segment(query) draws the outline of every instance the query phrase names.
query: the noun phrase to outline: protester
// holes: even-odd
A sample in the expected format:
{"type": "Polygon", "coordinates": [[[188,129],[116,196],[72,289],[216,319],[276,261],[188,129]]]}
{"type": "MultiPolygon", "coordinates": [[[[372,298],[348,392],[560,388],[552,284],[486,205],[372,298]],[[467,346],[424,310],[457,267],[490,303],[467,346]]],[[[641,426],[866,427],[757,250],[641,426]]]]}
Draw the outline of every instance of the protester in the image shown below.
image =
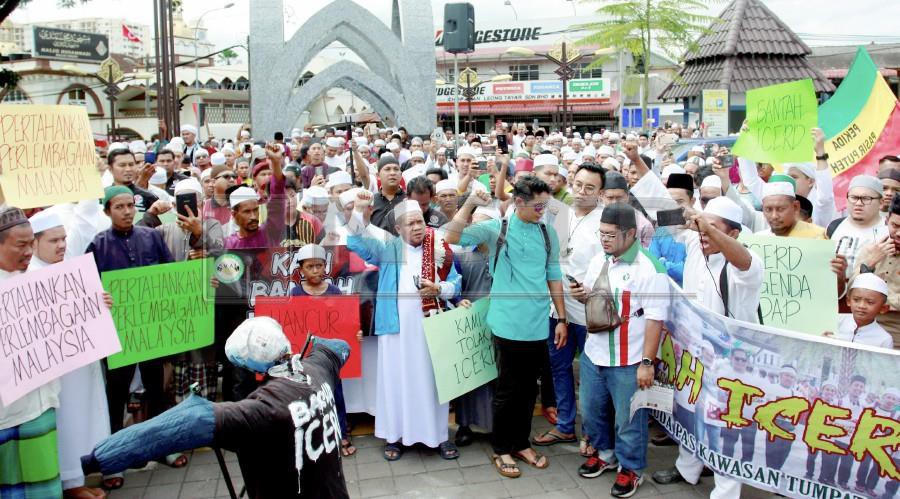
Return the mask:
{"type": "Polygon", "coordinates": [[[882,239],[888,234],[887,227],[881,222],[880,213],[880,207],[883,190],[882,184],[877,178],[867,175],[857,175],[851,180],[847,196],[848,217],[835,219],[827,228],[826,232],[830,240],[837,241],[837,254],[842,256],[846,259],[847,267],[846,274],[849,278],[857,265],[857,256],[863,246],[882,239]]]}
{"type": "Polygon", "coordinates": [[[229,201],[232,219],[237,227],[237,232],[225,237],[225,249],[239,249],[270,248],[277,247],[283,238],[284,232],[284,178],[282,170],[282,148],[274,143],[266,146],[266,155],[271,165],[272,175],[269,184],[269,201],[267,210],[270,215],[266,222],[260,224],[260,203],[258,199],[258,194],[254,189],[244,186],[238,187],[229,194],[229,201]]]}
{"type": "Polygon", "coordinates": [[[793,185],[789,182],[779,181],[771,181],[763,187],[762,202],[763,213],[770,228],[757,233],[761,235],[773,235],[783,237],[793,237],[815,239],[826,239],[824,228],[800,220],[800,204],[796,197],[793,185]]]}
{"type": "Polygon", "coordinates": [[[399,161],[394,155],[387,153],[382,155],[377,164],[378,177],[380,184],[380,189],[375,195],[372,205],[371,222],[381,228],[395,236],[398,236],[392,215],[395,207],[406,200],[406,195],[400,186],[401,173],[399,161]]]}
{"type": "MultiPolygon", "coordinates": [[[[847,296],[847,302],[852,314],[843,316],[840,320],[837,333],[835,337],[840,340],[885,348],[893,348],[893,338],[875,319],[889,309],[887,302],[889,292],[887,283],[883,279],[872,273],[859,273],[852,279],[847,296]]],[[[830,331],[825,335],[833,335],[830,331]]]]}
{"type": "Polygon", "coordinates": [[[423,176],[419,176],[411,179],[407,184],[407,198],[418,202],[427,226],[433,228],[437,228],[441,227],[448,222],[449,218],[439,210],[432,207],[432,201],[435,195],[435,188],[431,181],[423,176]]]}

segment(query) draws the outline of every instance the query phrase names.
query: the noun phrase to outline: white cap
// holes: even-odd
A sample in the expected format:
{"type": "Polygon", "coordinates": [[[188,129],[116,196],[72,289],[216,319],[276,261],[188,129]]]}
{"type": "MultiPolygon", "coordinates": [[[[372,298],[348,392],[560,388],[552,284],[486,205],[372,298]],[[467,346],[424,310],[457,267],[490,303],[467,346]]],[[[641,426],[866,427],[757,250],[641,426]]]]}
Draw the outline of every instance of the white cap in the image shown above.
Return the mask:
{"type": "Polygon", "coordinates": [[[562,179],[567,179],[568,173],[568,169],[560,167],[558,170],[558,175],[562,176],[564,178],[562,179]]]}
{"type": "Polygon", "coordinates": [[[390,151],[396,151],[400,149],[400,145],[394,142],[391,142],[386,144],[386,148],[390,151]]]}
{"type": "Polygon", "coordinates": [[[329,195],[325,188],[318,186],[311,186],[303,191],[302,200],[301,198],[300,206],[326,205],[329,201],[329,195]]]}
{"type": "Polygon", "coordinates": [[[786,163],[782,165],[785,172],[789,172],[791,169],[795,169],[810,179],[814,179],[816,174],[815,164],[811,163],[786,163]]]}
{"type": "Polygon", "coordinates": [[[776,196],[780,195],[787,196],[791,198],[795,198],[795,191],[793,185],[788,182],[779,181],[763,184],[762,200],[770,196],[776,196]]]}
{"type": "Polygon", "coordinates": [[[262,159],[266,157],[266,153],[264,149],[260,146],[254,145],[252,149],[250,154],[251,160],[256,161],[262,159]]]}
{"type": "Polygon", "coordinates": [[[63,226],[62,218],[54,211],[48,210],[44,210],[32,216],[29,221],[34,234],[38,234],[49,229],[63,226]]]}
{"type": "Polygon", "coordinates": [[[661,176],[663,177],[667,177],[673,174],[685,174],[686,172],[684,168],[676,164],[671,164],[663,168],[661,176]]]}
{"type": "Polygon", "coordinates": [[[227,151],[235,152],[234,145],[233,143],[227,142],[229,143],[225,143],[221,149],[222,152],[227,151]]]}
{"type": "Polygon", "coordinates": [[[357,197],[357,193],[364,190],[360,187],[356,187],[348,190],[340,194],[339,200],[341,207],[346,207],[346,205],[350,203],[355,201],[357,197]]]}
{"type": "Polygon", "coordinates": [[[345,184],[352,185],[352,180],[350,174],[344,171],[337,171],[327,176],[327,182],[325,188],[330,190],[331,188],[336,186],[345,184]]]}
{"type": "Polygon", "coordinates": [[[329,137],[326,141],[326,146],[329,147],[335,148],[339,148],[342,146],[342,142],[339,137],[332,136],[334,137],[329,137]]]}
{"type": "Polygon", "coordinates": [[[133,153],[147,153],[147,147],[145,142],[141,140],[135,140],[130,142],[128,146],[129,150],[133,153]]]}
{"type": "Polygon", "coordinates": [[[417,201],[411,200],[404,200],[397,204],[393,210],[394,214],[394,220],[397,221],[401,217],[407,214],[414,213],[422,213],[421,207],[417,201]]]}
{"type": "MultiPolygon", "coordinates": [[[[182,152],[185,146],[183,139],[179,136],[171,138],[167,146],[170,146],[177,149],[177,152],[182,152]]],[[[175,151],[176,149],[171,149],[175,151]]]]}
{"type": "Polygon", "coordinates": [[[715,175],[709,175],[705,177],[700,186],[700,188],[716,188],[721,190],[722,186],[721,178],[715,175]]]}
{"type": "Polygon", "coordinates": [[[459,157],[463,155],[467,155],[474,159],[476,155],[475,151],[472,147],[468,146],[460,146],[457,152],[457,157],[459,157]]]}
{"type": "Polygon", "coordinates": [[[619,171],[621,168],[621,163],[617,160],[615,158],[609,157],[602,162],[601,166],[608,170],[612,170],[619,171]]]}
{"type": "Polygon", "coordinates": [[[704,154],[706,152],[704,147],[699,145],[697,146],[693,146],[690,151],[692,152],[704,154]]]}
{"type": "Polygon", "coordinates": [[[602,145],[604,146],[600,146],[597,150],[596,155],[601,156],[610,156],[610,157],[615,155],[615,151],[613,147],[606,145],[602,145]]]}
{"type": "Polygon", "coordinates": [[[298,252],[296,258],[298,262],[302,262],[308,259],[317,259],[326,260],[326,252],[324,248],[316,244],[305,244],[298,252]]]}
{"type": "Polygon", "coordinates": [[[638,137],[636,134],[632,133],[627,133],[625,137],[625,140],[630,141],[635,141],[639,138],[638,137]]]}
{"type": "Polygon", "coordinates": [[[445,190],[451,190],[457,193],[458,189],[458,184],[457,180],[453,179],[445,179],[447,180],[442,180],[437,183],[435,188],[435,192],[438,193],[445,190]]]}
{"type": "Polygon", "coordinates": [[[552,154],[541,154],[534,158],[534,168],[535,170],[541,167],[548,166],[560,166],[557,157],[552,154]]]}
{"type": "Polygon", "coordinates": [[[192,133],[197,136],[198,132],[198,131],[196,127],[192,125],[188,124],[183,124],[185,125],[181,125],[180,130],[182,132],[188,132],[192,133]]]}
{"type": "Polygon", "coordinates": [[[251,136],[249,131],[247,130],[241,130],[240,133],[240,137],[243,138],[248,138],[249,140],[250,136],[251,136]]]}
{"type": "Polygon", "coordinates": [[[620,140],[620,135],[617,133],[613,132],[609,134],[608,139],[611,142],[615,142],[620,140]]]}
{"type": "Polygon", "coordinates": [[[424,152],[418,150],[411,153],[410,159],[416,158],[424,160],[425,158],[424,152]]]}
{"type": "Polygon", "coordinates": [[[225,350],[226,356],[232,364],[260,373],[264,373],[291,352],[291,345],[286,337],[280,324],[270,317],[259,316],[244,320],[226,340],[225,350]]]}
{"type": "Polygon", "coordinates": [[[849,189],[852,189],[856,187],[860,187],[872,190],[878,194],[883,196],[883,185],[879,179],[870,175],[857,175],[850,181],[849,189]]]}
{"type": "Polygon", "coordinates": [[[377,147],[384,147],[386,144],[384,140],[382,139],[377,139],[374,141],[374,145],[377,147]]]}
{"type": "Polygon", "coordinates": [[[215,152],[210,157],[211,165],[214,166],[224,165],[226,163],[226,159],[225,155],[221,152],[215,152]]]}
{"type": "Polygon", "coordinates": [[[355,141],[357,145],[368,145],[368,139],[365,137],[360,136],[355,138],[355,141]]]}
{"type": "Polygon", "coordinates": [[[885,295],[888,296],[888,285],[882,278],[873,273],[868,272],[859,274],[854,278],[849,289],[856,289],[856,288],[872,290],[885,295]]]}
{"type": "Polygon", "coordinates": [[[707,204],[704,213],[711,214],[732,222],[737,224],[741,224],[743,215],[742,209],[738,205],[728,198],[723,196],[719,196],[710,200],[707,204]]]}
{"type": "Polygon", "coordinates": [[[112,151],[121,149],[122,150],[129,150],[129,148],[127,144],[119,142],[112,142],[108,147],[108,152],[112,152],[112,151]]]}
{"type": "Polygon", "coordinates": [[[474,214],[478,214],[486,216],[494,220],[498,220],[501,218],[500,213],[498,209],[494,207],[484,206],[479,206],[474,212],[474,214]]]}
{"type": "MultiPolygon", "coordinates": [[[[194,193],[202,195],[203,191],[202,187],[199,181],[193,177],[189,177],[176,183],[174,187],[174,194],[177,195],[185,193],[194,193]]],[[[212,169],[208,169],[203,172],[210,171],[212,169]]]]}
{"type": "Polygon", "coordinates": [[[229,204],[232,209],[236,207],[241,202],[253,200],[258,200],[258,195],[255,190],[247,186],[242,186],[232,191],[229,197],[229,204]]]}
{"type": "Polygon", "coordinates": [[[307,138],[311,137],[311,134],[309,132],[305,131],[304,131],[300,133],[301,138],[307,138]]]}
{"type": "Polygon", "coordinates": [[[212,172],[212,168],[208,168],[204,170],[203,170],[200,175],[200,181],[204,180],[210,176],[212,172]]]}
{"type": "Polygon", "coordinates": [[[579,155],[573,151],[569,152],[564,155],[564,160],[567,161],[575,161],[579,159],[579,155]]]}
{"type": "Polygon", "coordinates": [[[149,180],[149,184],[158,185],[165,184],[168,178],[167,173],[165,169],[161,167],[157,167],[154,173],[149,180]]]}

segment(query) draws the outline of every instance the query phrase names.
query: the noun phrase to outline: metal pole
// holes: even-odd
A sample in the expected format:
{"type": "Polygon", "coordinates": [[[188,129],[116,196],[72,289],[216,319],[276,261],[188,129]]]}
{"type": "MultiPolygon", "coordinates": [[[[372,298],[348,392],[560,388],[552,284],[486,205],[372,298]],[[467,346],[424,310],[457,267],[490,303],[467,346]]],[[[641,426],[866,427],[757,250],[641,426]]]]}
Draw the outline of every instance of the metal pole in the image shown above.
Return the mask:
{"type": "Polygon", "coordinates": [[[624,68],[624,51],[620,49],[618,56],[619,89],[619,125],[618,127],[620,131],[624,131],[624,106],[625,96],[624,85],[625,81],[624,68]]]}
{"type": "Polygon", "coordinates": [[[467,134],[473,133],[473,125],[472,104],[472,100],[474,96],[473,91],[470,84],[470,78],[467,77],[466,93],[465,96],[467,101],[468,111],[467,134]]]}
{"type": "MultiPolygon", "coordinates": [[[[563,75],[561,77],[563,89],[562,90],[563,111],[562,122],[562,129],[561,131],[564,135],[567,124],[568,117],[567,98],[567,87],[568,75],[566,71],[562,71],[563,75]]],[[[565,40],[562,43],[562,61],[564,67],[568,66],[568,61],[567,46],[565,40]]]]}
{"type": "Polygon", "coordinates": [[[155,70],[157,89],[157,108],[158,130],[161,141],[166,139],[161,124],[166,122],[165,108],[163,107],[161,98],[162,92],[161,84],[162,80],[161,66],[160,62],[162,42],[160,28],[160,0],[154,0],[154,20],[155,42],[155,56],[154,60],[155,64],[154,70],[155,70]]]}
{"type": "Polygon", "coordinates": [[[116,138],[115,112],[115,97],[114,88],[115,84],[113,74],[113,69],[110,65],[108,72],[108,78],[107,83],[109,86],[109,95],[111,119],[111,138],[116,138]]]}
{"type": "MultiPolygon", "coordinates": [[[[454,148],[458,150],[459,142],[459,93],[460,89],[459,85],[453,82],[454,88],[454,148]]],[[[454,53],[454,79],[458,79],[459,72],[458,67],[458,54],[454,53]]]]}
{"type": "Polygon", "coordinates": [[[172,123],[170,129],[172,135],[180,135],[180,113],[178,107],[178,84],[175,74],[174,28],[172,2],[172,0],[166,0],[168,25],[166,30],[169,34],[168,40],[169,44],[168,51],[172,64],[167,67],[167,73],[169,78],[170,100],[172,123]]]}

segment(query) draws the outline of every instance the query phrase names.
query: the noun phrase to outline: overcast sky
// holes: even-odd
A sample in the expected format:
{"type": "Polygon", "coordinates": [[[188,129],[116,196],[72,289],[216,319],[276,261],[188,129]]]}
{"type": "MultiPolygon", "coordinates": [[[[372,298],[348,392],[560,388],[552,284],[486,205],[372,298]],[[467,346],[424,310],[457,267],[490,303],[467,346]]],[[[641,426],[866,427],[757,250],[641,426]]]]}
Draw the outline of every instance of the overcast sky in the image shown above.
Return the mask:
{"type": "MultiPolygon", "coordinates": [[[[900,21],[900,1],[893,0],[764,0],[765,4],[773,11],[810,45],[835,45],[877,42],[900,42],[897,26],[900,21]],[[832,38],[804,36],[805,34],[828,35],[832,38]]],[[[15,10],[10,18],[17,22],[36,22],[98,16],[123,18],[130,22],[153,26],[153,0],[91,0],[85,5],[69,9],[57,9],[57,0],[31,0],[27,7],[15,10]]],[[[514,9],[504,5],[504,0],[471,0],[476,10],[476,26],[501,25],[507,19],[541,19],[553,16],[589,15],[601,3],[596,1],[538,0],[511,0],[514,9]]],[[[230,9],[211,12],[204,17],[204,25],[210,28],[210,40],[220,48],[245,41],[249,29],[248,22],[251,0],[183,0],[185,19],[192,23],[203,13],[233,1],[235,5],[230,9]]],[[[330,0],[284,0],[286,31],[288,36],[307,18],[330,0]]],[[[391,0],[366,0],[365,4],[378,16],[388,23],[391,0]]],[[[446,0],[431,0],[436,25],[440,25],[446,0]]],[[[713,2],[707,14],[716,15],[727,5],[727,1],[713,2]]]]}

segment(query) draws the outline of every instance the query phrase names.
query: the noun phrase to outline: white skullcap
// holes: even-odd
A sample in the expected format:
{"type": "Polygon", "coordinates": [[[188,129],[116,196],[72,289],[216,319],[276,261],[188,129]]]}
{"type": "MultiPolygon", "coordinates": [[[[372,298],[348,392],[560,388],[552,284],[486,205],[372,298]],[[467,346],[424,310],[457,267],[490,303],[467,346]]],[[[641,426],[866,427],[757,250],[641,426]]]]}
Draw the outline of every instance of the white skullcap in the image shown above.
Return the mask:
{"type": "Polygon", "coordinates": [[[771,196],[776,196],[780,195],[787,196],[791,198],[795,198],[795,191],[793,185],[788,182],[778,181],[764,184],[763,186],[762,199],[771,196]]]}
{"type": "Polygon", "coordinates": [[[266,150],[259,146],[254,146],[251,150],[250,156],[252,161],[256,161],[262,159],[266,157],[266,150]]]}
{"type": "Polygon", "coordinates": [[[441,147],[437,149],[436,154],[440,155],[445,154],[446,154],[446,148],[442,147],[441,147]]]}
{"type": "Polygon", "coordinates": [[[364,144],[361,144],[357,146],[356,150],[360,152],[370,150],[368,145],[364,144]]]}
{"type": "Polygon", "coordinates": [[[374,141],[374,145],[377,147],[384,147],[386,144],[384,140],[382,139],[377,139],[374,141]]]}
{"type": "Polygon", "coordinates": [[[301,138],[307,138],[311,137],[311,134],[309,132],[305,131],[304,131],[300,133],[301,138]]]}
{"type": "Polygon", "coordinates": [[[336,186],[345,184],[352,185],[352,180],[350,174],[344,171],[337,171],[327,176],[327,182],[325,188],[330,190],[331,188],[336,186]]]}
{"type": "Polygon", "coordinates": [[[395,221],[399,220],[402,216],[413,213],[422,213],[421,207],[417,201],[411,200],[404,200],[397,204],[394,209],[394,219],[395,221]]]}
{"type": "Polygon", "coordinates": [[[564,147],[560,148],[560,153],[564,156],[569,153],[574,151],[573,150],[571,147],[567,146],[562,146],[564,147]]]}
{"type": "Polygon", "coordinates": [[[621,137],[620,136],[618,133],[613,132],[609,134],[608,139],[610,142],[614,142],[619,141],[621,137]]]}
{"type": "Polygon", "coordinates": [[[542,167],[547,166],[560,166],[557,157],[552,154],[541,154],[534,158],[534,163],[533,165],[535,170],[542,167]]]}
{"type": "Polygon", "coordinates": [[[209,157],[210,155],[208,151],[206,149],[202,148],[197,148],[199,149],[196,149],[193,156],[195,160],[198,156],[204,156],[209,157]]]}
{"type": "Polygon", "coordinates": [[[211,165],[214,166],[224,165],[226,163],[226,159],[225,155],[221,152],[216,152],[210,156],[211,165]]]}
{"type": "Polygon", "coordinates": [[[229,142],[230,143],[225,143],[221,150],[222,152],[227,151],[235,152],[234,146],[233,144],[229,142]]]}
{"type": "Polygon", "coordinates": [[[611,134],[612,133],[607,130],[605,131],[603,131],[601,135],[601,138],[609,138],[611,134]]]}
{"type": "Polygon", "coordinates": [[[857,175],[850,181],[849,190],[858,187],[866,188],[875,191],[878,195],[883,195],[883,186],[880,180],[873,176],[869,175],[857,175]]]}
{"type": "Polygon", "coordinates": [[[567,179],[568,173],[568,169],[560,167],[558,170],[558,175],[562,176],[564,178],[562,179],[567,179]]]}
{"type": "Polygon", "coordinates": [[[342,141],[337,137],[332,136],[334,137],[329,137],[326,141],[326,146],[329,147],[336,148],[340,148],[342,145],[342,141]]]}
{"type": "Polygon", "coordinates": [[[711,157],[707,159],[706,158],[705,165],[708,166],[714,166],[715,164],[716,159],[715,157],[711,157]]]}
{"type": "Polygon", "coordinates": [[[564,160],[567,161],[576,161],[579,159],[579,155],[573,151],[569,152],[564,155],[564,160]]]}
{"type": "Polygon", "coordinates": [[[326,260],[326,252],[324,248],[316,244],[305,244],[299,251],[296,257],[298,262],[302,262],[308,259],[317,259],[326,260]]]}
{"type": "Polygon", "coordinates": [[[576,131],[572,133],[573,137],[578,138],[579,138],[581,137],[581,133],[577,131],[576,131]]]}
{"type": "Polygon", "coordinates": [[[866,272],[868,273],[861,273],[854,278],[849,289],[868,289],[888,296],[888,285],[882,278],[873,273],[866,272]]]}
{"type": "Polygon", "coordinates": [[[54,211],[45,210],[36,214],[28,219],[34,234],[38,234],[49,229],[63,226],[62,218],[54,211]]]}
{"type": "Polygon", "coordinates": [[[192,125],[188,124],[183,124],[185,125],[181,125],[180,130],[182,132],[188,132],[192,133],[197,136],[198,132],[198,131],[196,127],[192,125]]]}
{"type": "Polygon", "coordinates": [[[621,168],[621,163],[614,158],[610,157],[603,161],[601,165],[608,170],[612,170],[619,171],[621,168]]]}
{"type": "Polygon", "coordinates": [[[806,162],[808,163],[786,163],[782,165],[785,172],[789,172],[791,169],[795,169],[810,179],[814,179],[816,174],[815,164],[806,162]]]}
{"type": "Polygon", "coordinates": [[[697,145],[699,146],[694,146],[691,148],[691,152],[705,154],[705,148],[702,146],[701,146],[697,145]]]}
{"type": "Polygon", "coordinates": [[[253,200],[258,200],[258,195],[255,190],[247,186],[242,186],[232,191],[229,197],[230,206],[232,209],[242,202],[253,200]]]}
{"type": "Polygon", "coordinates": [[[636,141],[638,137],[634,134],[633,133],[629,133],[625,135],[625,139],[628,141],[636,141]]]}
{"type": "Polygon", "coordinates": [[[291,136],[291,138],[300,138],[301,136],[301,132],[299,129],[293,128],[295,129],[292,129],[290,134],[291,136]]]}
{"type": "Polygon", "coordinates": [[[667,177],[673,174],[685,174],[686,172],[684,168],[676,164],[671,164],[663,168],[661,176],[663,177],[667,177]]]}
{"type": "Polygon", "coordinates": [[[129,146],[124,143],[118,142],[112,142],[108,147],[108,152],[112,152],[112,151],[121,149],[122,150],[129,150],[129,146]]]}
{"type": "Polygon", "coordinates": [[[161,167],[157,167],[154,173],[149,180],[149,184],[158,185],[165,184],[168,178],[167,173],[165,169],[161,167]]]}
{"type": "Polygon", "coordinates": [[[212,172],[212,168],[208,168],[204,170],[203,170],[200,175],[200,181],[204,180],[210,176],[212,172]]]}
{"type": "Polygon", "coordinates": [[[590,157],[592,158],[596,155],[596,151],[594,147],[592,146],[587,146],[582,150],[581,154],[582,158],[586,157],[590,157]]]}
{"type": "Polygon", "coordinates": [[[250,132],[247,130],[243,130],[240,132],[240,136],[243,138],[250,138],[250,132]]]}
{"type": "Polygon", "coordinates": [[[259,316],[244,320],[226,340],[225,350],[226,356],[232,364],[245,368],[258,373],[265,373],[284,357],[290,353],[290,343],[284,334],[281,325],[271,317],[259,316]]]}
{"type": "Polygon", "coordinates": [[[418,150],[411,153],[410,159],[416,158],[424,160],[425,156],[424,152],[418,150]]]}
{"type": "Polygon", "coordinates": [[[457,180],[453,179],[445,179],[447,180],[442,180],[437,183],[435,188],[435,192],[438,193],[445,190],[451,190],[457,193],[458,189],[458,184],[457,180]]]}
{"type": "Polygon", "coordinates": [[[475,151],[476,150],[469,146],[462,146],[458,149],[457,153],[457,157],[459,157],[463,155],[467,155],[474,159],[476,155],[475,151]]]}
{"type": "Polygon", "coordinates": [[[303,193],[300,206],[326,205],[329,201],[329,195],[325,188],[318,186],[311,186],[303,191],[303,193]]]}
{"type": "Polygon", "coordinates": [[[135,140],[130,142],[128,146],[129,150],[133,153],[146,153],[147,151],[146,143],[141,140],[135,140]]]}
{"type": "Polygon", "coordinates": [[[478,214],[486,216],[494,220],[500,220],[501,217],[499,209],[495,207],[483,206],[479,206],[474,212],[474,214],[478,214]]]}
{"type": "Polygon", "coordinates": [[[400,145],[394,142],[391,142],[386,145],[386,148],[390,151],[396,151],[400,149],[400,145]]]}
{"type": "Polygon", "coordinates": [[[341,207],[346,207],[346,205],[352,202],[355,202],[357,195],[360,191],[364,191],[365,190],[359,187],[355,187],[348,190],[340,194],[339,200],[341,207]]]}
{"type": "Polygon", "coordinates": [[[721,178],[715,175],[709,175],[705,177],[700,186],[700,188],[713,188],[722,189],[722,183],[721,178]]]}
{"type": "Polygon", "coordinates": [[[743,215],[742,210],[736,203],[724,196],[720,196],[712,199],[707,203],[704,213],[714,215],[737,224],[741,224],[743,215]]]}
{"type": "Polygon", "coordinates": [[[693,163],[699,166],[701,166],[700,164],[702,160],[700,157],[696,156],[692,156],[692,157],[686,159],[685,163],[693,163]]]}
{"type": "Polygon", "coordinates": [[[797,376],[796,375],[798,374],[797,369],[793,365],[787,364],[780,367],[779,373],[790,374],[797,376]]]}
{"type": "Polygon", "coordinates": [[[602,145],[604,146],[600,146],[597,150],[597,155],[600,156],[610,156],[610,157],[615,155],[615,151],[613,147],[606,145],[602,145]]]}
{"type": "MultiPolygon", "coordinates": [[[[176,183],[174,187],[174,194],[176,195],[187,193],[195,193],[202,196],[203,189],[199,181],[193,177],[189,177],[176,183]]],[[[212,171],[208,169],[204,171],[212,171]]]]}

